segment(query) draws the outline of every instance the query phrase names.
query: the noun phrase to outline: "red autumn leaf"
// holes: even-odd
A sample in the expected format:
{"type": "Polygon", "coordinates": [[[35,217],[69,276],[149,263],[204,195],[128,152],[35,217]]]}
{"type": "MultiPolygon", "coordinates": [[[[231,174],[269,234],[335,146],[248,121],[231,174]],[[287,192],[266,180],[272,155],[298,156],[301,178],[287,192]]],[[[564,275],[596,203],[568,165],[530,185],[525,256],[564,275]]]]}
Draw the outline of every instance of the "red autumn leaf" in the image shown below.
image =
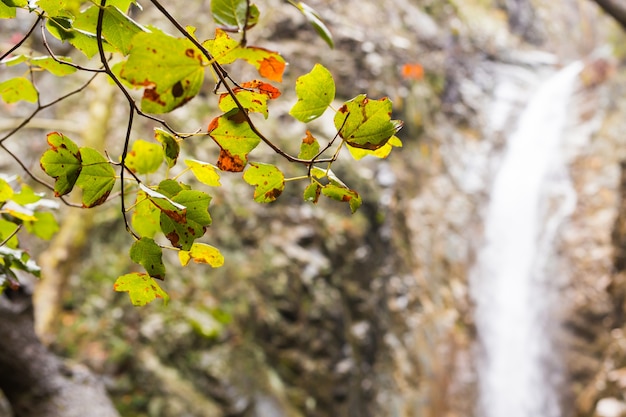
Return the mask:
{"type": "MultiPolygon", "coordinates": [[[[255,80],[247,82],[240,85],[245,89],[255,90],[262,94],[267,95],[269,99],[274,99],[278,98],[281,94],[280,90],[272,85],[259,80],[255,80]]],[[[238,90],[237,88],[234,90],[238,90]]]]}

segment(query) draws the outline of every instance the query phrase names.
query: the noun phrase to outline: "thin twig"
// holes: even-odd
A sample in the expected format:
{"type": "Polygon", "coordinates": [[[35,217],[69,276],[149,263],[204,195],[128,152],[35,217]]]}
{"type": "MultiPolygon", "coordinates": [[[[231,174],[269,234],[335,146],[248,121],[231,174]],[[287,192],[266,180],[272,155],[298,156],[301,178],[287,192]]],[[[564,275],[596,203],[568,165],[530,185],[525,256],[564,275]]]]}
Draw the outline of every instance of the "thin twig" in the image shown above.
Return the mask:
{"type": "Polygon", "coordinates": [[[14,237],[22,228],[23,227],[23,223],[20,223],[12,233],[8,236],[1,242],[0,243],[0,247],[2,247],[6,245],[10,239],[14,237]]]}
{"type": "Polygon", "coordinates": [[[31,35],[33,31],[34,31],[38,24],[43,18],[43,14],[40,14],[34,23],[24,37],[17,43],[6,52],[1,55],[0,56],[0,61],[4,60],[5,58],[20,47],[31,35]]]}
{"type": "Polygon", "coordinates": [[[93,80],[97,74],[94,74],[91,78],[86,81],[82,86],[46,104],[40,105],[27,117],[17,126],[5,135],[0,138],[0,143],[2,143],[23,128],[41,111],[45,109],[55,105],[64,100],[70,97],[83,91],[93,80]]]}
{"type": "Polygon", "coordinates": [[[121,82],[113,73],[106,57],[103,45],[102,38],[104,12],[107,0],[101,0],[97,18],[96,33],[96,37],[99,54],[101,62],[106,72],[112,79],[119,89],[127,99],[130,109],[122,154],[121,159],[120,179],[121,195],[120,199],[122,216],[125,224],[126,230],[139,240],[139,237],[131,228],[127,218],[125,206],[124,181],[125,163],[128,152],[135,111],[138,109],[133,99],[121,82]]]}
{"type": "Polygon", "coordinates": [[[329,166],[338,158],[339,152],[343,146],[344,142],[343,140],[341,144],[333,155],[330,161],[324,161],[316,159],[323,154],[329,149],[331,148],[336,140],[340,135],[340,133],[343,129],[348,119],[350,113],[348,112],[341,126],[335,136],[330,140],[326,146],[322,149],[311,159],[311,163],[308,167],[308,172],[309,178],[311,175],[311,171],[315,163],[323,163],[328,162],[329,166]]]}
{"type": "MultiPolygon", "coordinates": [[[[15,160],[31,179],[49,189],[54,191],[54,187],[51,186],[46,182],[40,179],[32,173],[26,165],[22,162],[20,158],[7,148],[4,143],[0,143],[0,148],[4,150],[7,154],[15,160]]],[[[82,205],[78,205],[70,202],[61,196],[60,197],[61,201],[67,206],[76,207],[82,207],[82,205]]]]}
{"type": "Polygon", "coordinates": [[[105,72],[104,69],[96,69],[80,66],[82,65],[75,64],[71,62],[65,61],[56,56],[49,45],[45,32],[45,28],[42,24],[41,28],[42,42],[45,48],[50,55],[53,60],[63,65],[66,65],[74,68],[80,70],[87,72],[92,72],[101,73],[105,72]]]}

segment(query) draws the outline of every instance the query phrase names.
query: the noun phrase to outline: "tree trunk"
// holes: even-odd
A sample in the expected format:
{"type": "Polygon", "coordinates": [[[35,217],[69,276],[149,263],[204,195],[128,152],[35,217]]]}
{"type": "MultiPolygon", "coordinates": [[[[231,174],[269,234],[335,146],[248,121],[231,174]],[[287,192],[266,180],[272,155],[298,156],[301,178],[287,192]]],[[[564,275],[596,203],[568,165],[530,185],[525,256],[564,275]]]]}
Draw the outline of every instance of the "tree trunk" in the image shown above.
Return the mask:
{"type": "Polygon", "coordinates": [[[7,290],[0,298],[0,374],[0,387],[11,405],[15,417],[119,417],[102,384],[88,369],[79,365],[71,365],[67,364],[41,344],[34,331],[32,297],[23,288],[18,291],[7,290]]]}

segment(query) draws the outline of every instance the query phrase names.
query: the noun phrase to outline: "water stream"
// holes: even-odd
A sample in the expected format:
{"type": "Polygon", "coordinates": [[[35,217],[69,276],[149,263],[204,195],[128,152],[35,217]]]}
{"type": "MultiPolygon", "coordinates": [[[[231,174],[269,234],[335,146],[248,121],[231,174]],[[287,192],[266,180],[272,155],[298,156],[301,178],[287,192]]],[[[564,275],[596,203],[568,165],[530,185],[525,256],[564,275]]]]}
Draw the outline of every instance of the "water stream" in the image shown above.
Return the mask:
{"type": "Polygon", "coordinates": [[[559,403],[558,384],[563,375],[559,372],[558,353],[554,352],[551,333],[555,325],[550,318],[550,307],[555,291],[549,282],[554,278],[546,269],[554,252],[553,243],[560,224],[572,212],[576,198],[561,155],[569,104],[582,64],[573,63],[541,83],[531,98],[508,139],[506,153],[492,185],[489,205],[485,219],[485,246],[481,249],[472,278],[472,292],[476,305],[476,320],[480,344],[479,391],[478,417],[562,417],[559,403]]]}

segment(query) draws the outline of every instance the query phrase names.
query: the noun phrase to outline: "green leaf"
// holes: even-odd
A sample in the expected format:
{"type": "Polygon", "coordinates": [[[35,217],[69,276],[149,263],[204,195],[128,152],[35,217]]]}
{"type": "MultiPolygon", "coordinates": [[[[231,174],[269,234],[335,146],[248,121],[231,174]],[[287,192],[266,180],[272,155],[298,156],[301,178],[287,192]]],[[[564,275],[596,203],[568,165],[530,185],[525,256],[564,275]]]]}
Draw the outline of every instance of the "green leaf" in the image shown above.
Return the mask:
{"type": "Polygon", "coordinates": [[[352,213],[355,213],[362,204],[362,199],[356,191],[331,183],[324,186],[321,191],[323,195],[328,197],[337,201],[348,202],[352,213]]]}
{"type": "Polygon", "coordinates": [[[297,79],[295,88],[298,100],[289,113],[298,120],[305,123],[309,122],[321,116],[332,102],[335,96],[335,84],[331,74],[325,67],[320,64],[316,64],[311,72],[297,79]]]}
{"type": "Polygon", "coordinates": [[[82,201],[84,207],[88,208],[96,206],[104,203],[109,195],[116,181],[115,172],[106,158],[95,149],[87,147],[81,147],[80,152],[82,160],[82,169],[75,184],[83,190],[82,201]]]}
{"type": "Polygon", "coordinates": [[[11,198],[14,202],[20,205],[24,205],[33,204],[39,202],[43,197],[39,194],[35,193],[33,189],[29,186],[25,184],[22,184],[19,193],[17,193],[11,198]]]}
{"type": "Polygon", "coordinates": [[[0,242],[4,242],[6,241],[5,245],[12,249],[16,249],[19,244],[18,238],[16,232],[19,226],[14,222],[7,220],[3,218],[0,218],[0,242]]]}
{"type": "Polygon", "coordinates": [[[5,202],[11,199],[14,195],[14,191],[10,184],[5,180],[1,178],[0,179],[0,203],[5,202]]]}
{"type": "Polygon", "coordinates": [[[385,145],[389,139],[397,133],[402,126],[402,122],[398,120],[391,120],[392,104],[388,98],[384,98],[379,100],[370,100],[363,94],[347,102],[342,106],[336,114],[334,120],[335,125],[340,135],[345,141],[349,145],[356,148],[375,150],[385,145]]]}
{"type": "Polygon", "coordinates": [[[321,180],[325,179],[329,182],[324,184],[314,179],[304,192],[304,199],[311,202],[316,203],[320,193],[328,197],[337,201],[348,202],[352,213],[356,212],[362,203],[362,199],[356,191],[349,188],[329,169],[324,169],[314,166],[311,170],[312,177],[317,178],[321,180]]]}
{"type": "Polygon", "coordinates": [[[56,132],[52,132],[47,135],[47,141],[50,147],[43,155],[40,160],[41,166],[45,173],[55,179],[54,191],[56,196],[61,196],[70,192],[73,188],[82,170],[82,163],[81,154],[78,147],[73,141],[63,134],[56,132]]]}
{"type": "Polygon", "coordinates": [[[0,0],[0,3],[4,3],[6,5],[10,7],[26,7],[28,4],[28,0],[0,0]]]}
{"type": "Polygon", "coordinates": [[[320,17],[318,13],[312,8],[306,4],[302,2],[296,2],[289,1],[289,3],[293,5],[300,10],[305,17],[314,28],[322,39],[328,44],[330,48],[334,48],[334,44],[331,32],[323,22],[320,17]]]}
{"type": "Polygon", "coordinates": [[[219,25],[225,30],[233,32],[238,32],[253,27],[257,22],[260,14],[258,9],[253,3],[248,7],[248,1],[244,0],[211,0],[211,10],[215,23],[219,25]]]}
{"type": "Polygon", "coordinates": [[[202,183],[207,185],[216,187],[221,186],[219,174],[217,172],[217,168],[211,164],[191,159],[186,159],[185,163],[191,170],[195,177],[202,183]]]}
{"type": "Polygon", "coordinates": [[[171,179],[167,179],[160,182],[158,186],[158,192],[168,197],[168,198],[172,198],[183,190],[190,189],[190,187],[180,182],[171,179]]]}
{"type": "Polygon", "coordinates": [[[151,113],[167,113],[181,106],[198,94],[204,79],[204,68],[207,64],[201,52],[187,38],[175,38],[161,32],[155,31],[150,33],[138,33],[133,39],[128,59],[121,71],[121,76],[133,85],[145,87],[141,104],[142,110],[151,113]]]}
{"type": "Polygon", "coordinates": [[[259,163],[250,163],[249,168],[244,172],[243,179],[250,185],[255,186],[254,197],[254,201],[261,203],[267,203],[275,201],[283,192],[285,185],[285,179],[283,173],[274,165],[259,163]]]}
{"type": "MultiPolygon", "coordinates": [[[[267,104],[269,99],[266,95],[245,89],[236,88],[234,91],[237,99],[245,110],[254,114],[254,112],[263,114],[266,120],[269,114],[267,104]]],[[[218,103],[219,108],[225,113],[238,108],[238,107],[233,98],[229,93],[223,93],[220,97],[218,103]]]]}
{"type": "MultiPolygon", "coordinates": [[[[108,4],[104,9],[102,28],[102,37],[112,46],[126,56],[130,51],[133,38],[137,33],[148,31],[144,27],[137,23],[125,14],[117,7],[108,4]]],[[[78,29],[91,33],[96,33],[99,6],[94,5],[79,14],[74,22],[73,26],[78,29]]],[[[128,4],[125,8],[128,9],[128,4]]]]}
{"type": "MultiPolygon", "coordinates": [[[[52,74],[56,76],[60,77],[71,74],[78,70],[74,67],[69,65],[63,64],[57,61],[51,57],[41,56],[43,57],[35,57],[30,60],[31,64],[37,66],[46,70],[52,74]]],[[[58,57],[56,58],[65,62],[72,62],[71,58],[67,57],[58,57]]]]}
{"type": "MultiPolygon", "coordinates": [[[[73,46],[79,50],[89,58],[91,58],[98,53],[98,47],[97,38],[95,34],[74,27],[72,18],[61,16],[57,16],[48,19],[46,23],[46,28],[53,36],[62,41],[67,41],[73,46]]],[[[103,42],[103,47],[105,51],[111,52],[115,52],[115,49],[106,42],[103,42]]]]}
{"type": "Polygon", "coordinates": [[[79,12],[82,1],[80,0],[37,0],[37,6],[47,13],[47,15],[52,17],[61,16],[70,17],[75,15],[79,12]]]}
{"type": "MultiPolygon", "coordinates": [[[[254,81],[242,83],[240,87],[233,88],[233,91],[238,101],[247,112],[254,112],[263,114],[267,120],[269,113],[267,104],[269,99],[274,99],[280,96],[282,92],[270,84],[255,79],[254,81]]],[[[220,109],[225,113],[238,108],[231,94],[224,93],[220,96],[218,104],[220,109]]]]}
{"type": "Polygon", "coordinates": [[[355,160],[359,160],[366,156],[373,156],[379,158],[386,158],[390,153],[394,147],[403,147],[401,140],[396,136],[392,136],[385,145],[375,150],[369,150],[365,149],[357,148],[347,145],[348,150],[355,160]]]}
{"type": "Polygon", "coordinates": [[[217,163],[217,166],[221,171],[242,172],[247,163],[247,156],[253,149],[257,147],[261,140],[257,134],[251,129],[244,116],[237,108],[227,113],[212,120],[208,128],[208,132],[212,139],[220,146],[221,150],[217,163]]]}
{"type": "Polygon", "coordinates": [[[173,246],[185,250],[189,250],[196,239],[204,235],[207,226],[211,225],[211,218],[209,214],[208,209],[211,197],[203,192],[192,190],[183,190],[171,199],[187,208],[186,217],[185,222],[176,221],[164,213],[161,214],[160,219],[161,229],[173,246]]]}
{"type": "Polygon", "coordinates": [[[129,254],[132,261],[143,266],[151,277],[162,280],[165,278],[166,270],[162,260],[162,248],[152,239],[147,237],[143,237],[139,240],[134,242],[134,243],[131,247],[129,254]]]}
{"type": "Polygon", "coordinates": [[[320,150],[320,146],[317,140],[311,133],[308,129],[307,129],[305,138],[302,139],[302,141],[298,158],[310,160],[316,156],[317,156],[320,150]]]}
{"type": "Polygon", "coordinates": [[[0,83],[0,95],[5,103],[14,103],[18,101],[37,102],[38,97],[38,93],[31,81],[23,77],[16,77],[0,83]]]}
{"type": "Polygon", "coordinates": [[[173,198],[174,201],[186,207],[187,211],[187,223],[193,226],[194,224],[203,227],[209,226],[212,221],[209,211],[209,206],[211,199],[209,195],[203,192],[195,190],[183,190],[173,198]]]}
{"type": "Polygon", "coordinates": [[[20,54],[20,55],[11,56],[6,58],[1,61],[0,62],[0,63],[5,65],[8,67],[14,66],[27,61],[29,60],[29,56],[24,55],[20,54]]]}
{"type": "Polygon", "coordinates": [[[318,202],[322,187],[318,182],[314,181],[305,188],[304,194],[303,196],[305,201],[315,204],[318,202]]]}
{"type": "Polygon", "coordinates": [[[183,250],[179,251],[179,259],[182,266],[186,266],[192,258],[195,263],[205,263],[215,268],[223,266],[224,262],[224,257],[218,249],[210,245],[199,243],[194,243],[189,251],[183,250]]]}
{"type": "Polygon", "coordinates": [[[173,167],[176,163],[180,152],[180,147],[178,142],[175,137],[171,134],[159,128],[155,128],[155,139],[162,144],[163,151],[169,168],[173,167]]]}
{"type": "Polygon", "coordinates": [[[133,172],[139,174],[148,174],[157,171],[163,161],[164,156],[162,146],[142,140],[136,140],[133,144],[131,149],[128,153],[126,159],[126,166],[133,172]]]}
{"type": "Polygon", "coordinates": [[[0,246],[0,254],[5,266],[11,269],[17,269],[25,271],[32,274],[37,277],[40,277],[41,268],[30,258],[30,255],[24,251],[10,248],[6,246],[0,246]]]}
{"type": "Polygon", "coordinates": [[[222,65],[230,64],[236,61],[239,57],[237,51],[239,49],[243,49],[239,42],[229,37],[227,33],[223,30],[218,28],[215,33],[215,38],[204,41],[203,46],[207,49],[218,63],[222,65]]]}
{"type": "Polygon", "coordinates": [[[49,240],[60,230],[58,223],[55,218],[53,214],[48,212],[35,212],[34,215],[37,221],[28,221],[24,222],[25,227],[28,232],[34,235],[43,240],[49,240]]]}
{"type": "Polygon", "coordinates": [[[143,306],[158,298],[163,299],[166,304],[169,300],[169,296],[159,285],[156,281],[147,274],[143,273],[131,273],[118,277],[114,285],[114,290],[118,292],[128,292],[133,305],[138,306],[143,306]]]}
{"type": "Polygon", "coordinates": [[[185,206],[175,202],[159,191],[153,190],[140,183],[140,190],[144,192],[148,199],[165,215],[169,217],[175,222],[186,223],[186,218],[187,210],[185,206]]]}
{"type": "Polygon", "coordinates": [[[0,0],[0,18],[16,18],[16,7],[26,7],[28,2],[25,0],[0,0]]]}
{"type": "Polygon", "coordinates": [[[112,6],[116,7],[122,11],[123,12],[127,12],[131,4],[137,4],[136,0],[108,0],[107,3],[108,6],[112,6]]]}
{"type": "Polygon", "coordinates": [[[144,191],[140,190],[137,193],[137,197],[136,202],[131,220],[132,227],[140,236],[153,238],[157,233],[161,231],[160,224],[160,209],[154,204],[153,204],[144,191]]]}

